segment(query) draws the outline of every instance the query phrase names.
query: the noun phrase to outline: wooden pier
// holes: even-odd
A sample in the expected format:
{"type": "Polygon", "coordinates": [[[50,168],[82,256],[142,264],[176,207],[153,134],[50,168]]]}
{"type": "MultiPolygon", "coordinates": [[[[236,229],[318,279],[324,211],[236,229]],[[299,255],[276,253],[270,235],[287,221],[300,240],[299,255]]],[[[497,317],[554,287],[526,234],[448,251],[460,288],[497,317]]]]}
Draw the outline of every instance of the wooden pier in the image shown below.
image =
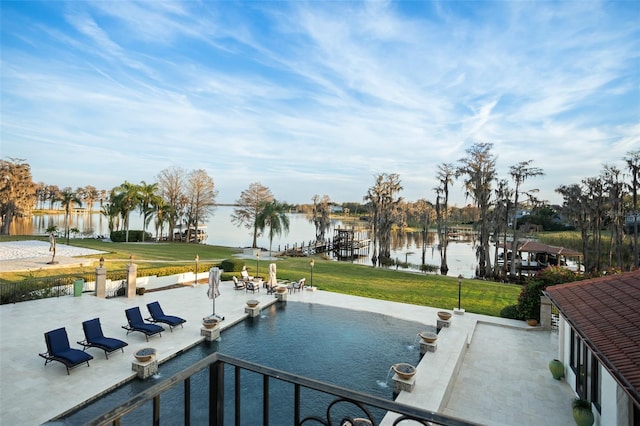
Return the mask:
{"type": "Polygon", "coordinates": [[[369,253],[370,239],[366,238],[368,232],[366,229],[362,228],[357,229],[353,227],[349,229],[343,228],[334,229],[333,245],[332,250],[338,258],[344,259],[364,256],[368,256],[369,253]]]}
{"type": "Polygon", "coordinates": [[[281,254],[289,256],[307,256],[319,253],[329,253],[333,252],[338,259],[343,259],[352,258],[369,255],[370,239],[366,238],[368,231],[363,228],[359,229],[351,228],[339,228],[334,230],[334,234],[333,239],[328,239],[324,241],[310,241],[307,243],[303,242],[299,245],[287,246],[281,254]]]}

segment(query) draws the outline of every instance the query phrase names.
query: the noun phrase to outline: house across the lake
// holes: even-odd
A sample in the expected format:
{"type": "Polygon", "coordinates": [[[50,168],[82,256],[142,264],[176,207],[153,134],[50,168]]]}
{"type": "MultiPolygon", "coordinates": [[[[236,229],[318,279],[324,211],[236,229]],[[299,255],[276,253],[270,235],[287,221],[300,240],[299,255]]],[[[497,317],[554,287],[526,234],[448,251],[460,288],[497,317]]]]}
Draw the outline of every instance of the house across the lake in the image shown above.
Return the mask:
{"type": "Polygon", "coordinates": [[[565,379],[579,397],[590,401],[598,425],[640,426],[640,269],[623,274],[612,275],[549,287],[545,293],[560,312],[558,358],[565,365],[565,379]]]}

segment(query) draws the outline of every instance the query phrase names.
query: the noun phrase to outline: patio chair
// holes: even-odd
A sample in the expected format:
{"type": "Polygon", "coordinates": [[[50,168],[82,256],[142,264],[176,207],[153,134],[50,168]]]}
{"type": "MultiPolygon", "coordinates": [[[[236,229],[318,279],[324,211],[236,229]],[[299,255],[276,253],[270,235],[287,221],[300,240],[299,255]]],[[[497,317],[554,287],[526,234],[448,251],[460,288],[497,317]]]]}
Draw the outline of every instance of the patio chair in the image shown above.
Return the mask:
{"type": "Polygon", "coordinates": [[[104,350],[106,359],[108,359],[108,354],[119,349],[124,353],[124,347],[128,345],[128,343],[118,339],[114,338],[105,337],[102,330],[99,318],[95,318],[83,322],[82,324],[85,337],[85,341],[78,341],[77,343],[83,346],[84,350],[94,347],[104,350]]]}
{"type": "Polygon", "coordinates": [[[152,317],[148,319],[148,320],[154,323],[162,323],[167,324],[170,328],[171,333],[173,328],[178,326],[178,325],[182,327],[186,320],[182,318],[177,316],[169,315],[165,315],[158,301],[147,304],[147,307],[152,317]]]}
{"type": "Polygon", "coordinates": [[[269,282],[265,282],[265,287],[267,290],[267,294],[274,294],[277,286],[275,285],[269,285],[269,282]]]}
{"type": "Polygon", "coordinates": [[[262,283],[262,280],[258,280],[260,281],[249,281],[245,283],[246,287],[246,292],[251,291],[254,293],[257,291],[259,292],[260,291],[260,287],[262,283]]]}
{"type": "Polygon", "coordinates": [[[161,337],[161,333],[165,329],[157,324],[147,323],[143,320],[139,307],[134,307],[125,310],[126,318],[127,316],[128,325],[122,326],[123,329],[127,330],[127,335],[132,332],[141,332],[145,335],[147,342],[149,337],[157,334],[161,337]]]}
{"type": "Polygon", "coordinates": [[[234,284],[234,289],[237,290],[241,290],[245,289],[245,283],[238,280],[236,276],[234,276],[232,277],[234,284]]]}
{"type": "Polygon", "coordinates": [[[293,292],[297,291],[301,291],[304,287],[306,283],[306,278],[302,278],[297,282],[293,284],[292,288],[293,292]]]}
{"type": "Polygon", "coordinates": [[[67,333],[64,327],[44,333],[45,340],[47,348],[47,352],[38,354],[45,359],[45,366],[52,361],[56,361],[65,365],[68,374],[70,374],[70,369],[82,364],[86,362],[89,367],[89,361],[94,357],[80,349],[71,348],[69,342],[67,333]]]}
{"type": "Polygon", "coordinates": [[[241,278],[245,283],[253,280],[254,278],[253,276],[249,276],[247,271],[246,268],[243,268],[241,272],[241,278]]]}
{"type": "Polygon", "coordinates": [[[304,286],[306,279],[307,278],[303,278],[298,281],[296,281],[292,282],[287,285],[288,292],[291,293],[295,291],[300,291],[304,286]]]}

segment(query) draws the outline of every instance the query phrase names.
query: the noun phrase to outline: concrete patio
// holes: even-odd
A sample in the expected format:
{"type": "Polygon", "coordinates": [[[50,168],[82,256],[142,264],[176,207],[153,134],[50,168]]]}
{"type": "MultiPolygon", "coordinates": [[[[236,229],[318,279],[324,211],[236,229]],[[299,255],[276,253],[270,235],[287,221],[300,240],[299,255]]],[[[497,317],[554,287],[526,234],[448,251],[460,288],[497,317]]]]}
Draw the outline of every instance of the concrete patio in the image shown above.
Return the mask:
{"type": "MultiPolygon", "coordinates": [[[[87,292],[80,297],[67,296],[0,306],[0,425],[30,425],[41,424],[109,390],[134,376],[131,366],[134,351],[151,345],[158,350],[158,361],[172,357],[176,353],[201,342],[201,318],[212,313],[212,302],[206,297],[207,285],[198,285],[153,292],[133,298],[100,299],[87,292]],[[94,357],[90,367],[79,366],[68,375],[63,365],[55,362],[45,366],[38,353],[46,351],[43,333],[58,327],[66,327],[72,346],[78,347],[75,342],[84,338],[81,322],[96,317],[100,317],[105,335],[119,338],[129,343],[124,353],[114,353],[106,360],[103,352],[93,349],[88,350],[94,357]],[[187,320],[185,326],[152,338],[148,344],[143,334],[135,333],[127,335],[121,327],[125,322],[124,309],[141,305],[158,300],[166,312],[180,315],[187,320]]],[[[398,401],[478,423],[490,425],[573,425],[570,404],[573,394],[566,382],[553,380],[546,364],[557,354],[557,333],[527,326],[524,322],[467,313],[453,316],[451,326],[440,331],[437,351],[426,353],[417,367],[415,387],[411,393],[403,392],[397,397],[398,401]]],[[[417,306],[319,291],[288,293],[288,303],[302,302],[331,305],[348,309],[374,312],[435,326],[438,308],[417,306]]],[[[233,282],[222,282],[221,287],[222,296],[216,299],[216,313],[224,315],[223,330],[246,317],[244,309],[248,299],[258,299],[263,307],[277,301],[264,291],[254,294],[233,290],[233,282]]],[[[392,416],[387,416],[382,424],[391,424],[392,416]]]]}

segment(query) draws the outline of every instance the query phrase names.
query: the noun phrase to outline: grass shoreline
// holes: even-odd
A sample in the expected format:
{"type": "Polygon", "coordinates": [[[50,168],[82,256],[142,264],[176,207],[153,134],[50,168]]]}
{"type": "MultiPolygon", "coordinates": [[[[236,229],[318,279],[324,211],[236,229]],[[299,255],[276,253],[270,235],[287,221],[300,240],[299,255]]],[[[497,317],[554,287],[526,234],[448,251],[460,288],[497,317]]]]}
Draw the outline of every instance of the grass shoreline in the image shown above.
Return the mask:
{"type": "MultiPolygon", "coordinates": [[[[400,270],[379,268],[325,259],[321,256],[314,256],[313,285],[322,290],[351,295],[451,310],[458,305],[458,281],[456,277],[417,273],[400,270]]],[[[115,243],[89,239],[71,239],[68,245],[104,251],[105,264],[108,269],[124,269],[131,255],[139,269],[173,267],[179,262],[195,267],[195,257],[199,256],[198,273],[204,272],[221,261],[239,253],[240,249],[227,247],[178,243],[115,243]]],[[[461,288],[461,306],[468,312],[497,316],[505,306],[517,304],[517,299],[521,289],[521,285],[500,283],[475,279],[464,279],[461,288]]],[[[309,286],[311,282],[310,258],[284,257],[274,261],[246,259],[246,265],[252,275],[266,275],[269,263],[276,262],[278,279],[295,281],[305,277],[309,286]]],[[[94,265],[81,268],[46,269],[29,272],[0,272],[0,279],[3,283],[23,280],[30,277],[44,277],[94,272],[94,265]]],[[[11,237],[1,236],[0,242],[20,240],[46,240],[46,237],[20,236],[11,237]]],[[[100,254],[81,257],[97,260],[100,254]]]]}

